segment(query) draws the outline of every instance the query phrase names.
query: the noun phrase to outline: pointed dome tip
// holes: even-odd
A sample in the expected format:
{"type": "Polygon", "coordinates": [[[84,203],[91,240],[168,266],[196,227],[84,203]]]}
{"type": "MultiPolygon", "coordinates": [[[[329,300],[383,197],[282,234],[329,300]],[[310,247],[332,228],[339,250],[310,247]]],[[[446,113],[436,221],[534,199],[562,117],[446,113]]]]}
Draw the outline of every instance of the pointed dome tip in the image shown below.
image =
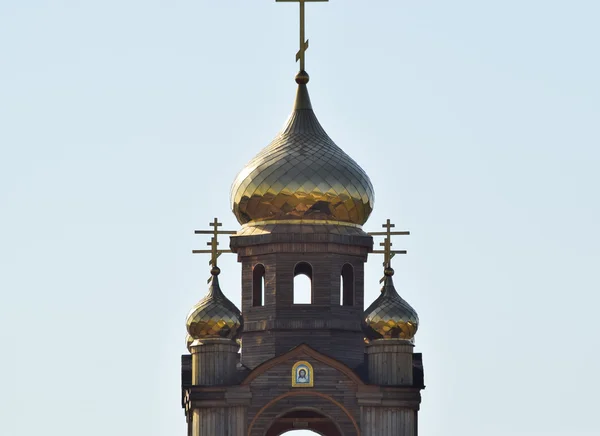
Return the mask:
{"type": "Polygon", "coordinates": [[[295,80],[298,85],[298,88],[296,98],[294,105],[294,110],[312,110],[312,106],[310,98],[306,84],[307,84],[309,80],[309,75],[304,71],[300,71],[296,76],[295,80]]]}

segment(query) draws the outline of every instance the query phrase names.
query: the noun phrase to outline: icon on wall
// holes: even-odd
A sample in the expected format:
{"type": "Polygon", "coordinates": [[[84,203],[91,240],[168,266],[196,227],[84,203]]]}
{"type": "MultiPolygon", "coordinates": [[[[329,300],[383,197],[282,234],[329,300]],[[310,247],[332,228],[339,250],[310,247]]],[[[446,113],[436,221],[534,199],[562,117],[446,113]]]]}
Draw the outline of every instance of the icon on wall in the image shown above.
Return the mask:
{"type": "Polygon", "coordinates": [[[300,361],[295,363],[292,369],[292,387],[314,387],[314,378],[313,369],[310,363],[304,361],[300,361]]]}

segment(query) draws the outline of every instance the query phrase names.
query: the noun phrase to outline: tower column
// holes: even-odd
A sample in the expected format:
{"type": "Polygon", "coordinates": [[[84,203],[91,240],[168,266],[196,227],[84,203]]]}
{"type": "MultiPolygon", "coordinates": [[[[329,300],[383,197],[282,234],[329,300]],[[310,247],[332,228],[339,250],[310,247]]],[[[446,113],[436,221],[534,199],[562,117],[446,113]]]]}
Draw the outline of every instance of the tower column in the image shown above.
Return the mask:
{"type": "Polygon", "coordinates": [[[239,345],[233,340],[225,338],[208,338],[194,341],[190,347],[192,355],[192,385],[197,386],[206,386],[231,385],[236,383],[239,345]]]}
{"type": "Polygon", "coordinates": [[[366,348],[369,383],[379,387],[374,391],[360,393],[358,397],[361,404],[361,424],[364,436],[417,436],[417,416],[421,399],[422,379],[418,374],[415,378],[415,363],[420,364],[420,356],[413,353],[413,340],[418,328],[418,314],[396,291],[392,278],[394,271],[391,267],[391,224],[388,219],[386,237],[384,243],[385,265],[383,285],[380,295],[365,312],[364,329],[369,342],[366,348]]]}
{"type": "Polygon", "coordinates": [[[410,341],[402,339],[382,339],[373,341],[367,345],[368,366],[369,378],[370,383],[383,386],[412,386],[413,382],[413,350],[414,346],[410,341]]]}
{"type": "Polygon", "coordinates": [[[245,405],[240,405],[236,398],[231,399],[226,387],[238,384],[237,367],[239,345],[233,340],[225,338],[208,338],[194,341],[190,347],[192,355],[192,386],[200,388],[221,387],[225,390],[218,401],[204,401],[200,392],[199,401],[193,401],[189,434],[193,436],[245,436],[247,409],[245,405]]]}
{"type": "Polygon", "coordinates": [[[417,436],[417,418],[418,402],[413,391],[413,350],[414,346],[410,341],[402,339],[378,339],[368,344],[366,349],[367,353],[369,382],[383,388],[373,405],[364,405],[361,409],[361,419],[363,431],[363,436],[417,436]],[[402,387],[408,388],[403,391],[402,387]],[[385,389],[390,386],[390,390],[385,389]]]}
{"type": "Polygon", "coordinates": [[[236,339],[242,328],[243,322],[239,309],[225,296],[220,288],[218,277],[220,270],[216,264],[218,254],[216,237],[219,233],[217,229],[218,219],[214,221],[214,235],[211,242],[212,266],[209,293],[193,307],[188,316],[186,325],[188,332],[188,347],[191,354],[191,369],[188,373],[188,386],[184,392],[184,404],[188,418],[188,436],[245,436],[249,393],[238,387],[239,377],[237,368],[239,346],[236,339]]]}
{"type": "Polygon", "coordinates": [[[216,407],[198,408],[193,410],[192,419],[192,427],[191,436],[246,436],[247,426],[247,408],[244,406],[234,406],[230,407],[216,407]]]}
{"type": "Polygon", "coordinates": [[[362,425],[362,431],[361,436],[417,436],[417,411],[409,409],[399,409],[387,407],[362,407],[361,419],[362,425]]]}

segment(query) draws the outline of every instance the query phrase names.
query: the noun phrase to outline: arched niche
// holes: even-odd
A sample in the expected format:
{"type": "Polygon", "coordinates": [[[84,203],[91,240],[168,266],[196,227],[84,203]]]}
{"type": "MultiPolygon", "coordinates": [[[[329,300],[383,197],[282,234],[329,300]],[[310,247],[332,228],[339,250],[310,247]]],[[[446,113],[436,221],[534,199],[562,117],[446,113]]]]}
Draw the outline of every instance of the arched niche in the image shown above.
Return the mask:
{"type": "Polygon", "coordinates": [[[355,278],[354,269],[352,265],[347,263],[342,266],[340,281],[340,304],[343,306],[353,306],[355,303],[355,278]]]}
{"type": "Polygon", "coordinates": [[[300,262],[295,265],[294,272],[293,295],[293,304],[312,304],[313,298],[313,285],[312,287],[313,272],[312,265],[306,262],[300,262]]]}
{"type": "Polygon", "coordinates": [[[264,306],[265,302],[265,275],[266,271],[264,265],[258,264],[254,266],[253,271],[252,306],[255,307],[264,306]]]}

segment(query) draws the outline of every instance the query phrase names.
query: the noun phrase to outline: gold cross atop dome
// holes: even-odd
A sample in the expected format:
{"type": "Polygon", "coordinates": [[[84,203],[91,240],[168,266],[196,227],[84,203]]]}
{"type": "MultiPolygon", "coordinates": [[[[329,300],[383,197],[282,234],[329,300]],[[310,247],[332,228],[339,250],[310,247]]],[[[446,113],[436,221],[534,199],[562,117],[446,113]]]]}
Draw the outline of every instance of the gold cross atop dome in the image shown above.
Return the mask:
{"type": "MultiPolygon", "coordinates": [[[[410,231],[391,231],[392,228],[395,228],[395,224],[391,223],[390,219],[387,219],[386,223],[381,226],[387,230],[383,232],[369,232],[369,235],[374,236],[385,236],[384,242],[379,243],[383,248],[383,250],[374,250],[373,253],[378,254],[384,254],[384,260],[383,265],[386,270],[391,269],[391,259],[397,254],[405,254],[408,252],[405,250],[392,250],[393,245],[391,241],[391,236],[396,235],[410,235],[410,231]]],[[[384,278],[379,281],[383,282],[384,278]]]]}
{"type": "Polygon", "coordinates": [[[305,71],[305,53],[309,46],[309,41],[306,39],[305,41],[305,2],[327,2],[330,0],[276,0],[276,2],[298,2],[300,7],[300,49],[296,55],[296,61],[300,61],[300,71],[303,72],[305,71]]]}
{"type": "Polygon", "coordinates": [[[209,263],[212,267],[211,273],[211,277],[208,282],[212,279],[212,275],[218,275],[219,270],[217,264],[218,257],[223,253],[230,253],[232,250],[218,250],[218,235],[227,235],[236,234],[236,231],[217,230],[223,225],[215,217],[213,222],[209,223],[209,226],[214,228],[211,230],[196,230],[194,234],[213,234],[211,241],[206,243],[212,248],[209,250],[193,250],[192,254],[204,254],[208,253],[212,255],[209,263]]]}

